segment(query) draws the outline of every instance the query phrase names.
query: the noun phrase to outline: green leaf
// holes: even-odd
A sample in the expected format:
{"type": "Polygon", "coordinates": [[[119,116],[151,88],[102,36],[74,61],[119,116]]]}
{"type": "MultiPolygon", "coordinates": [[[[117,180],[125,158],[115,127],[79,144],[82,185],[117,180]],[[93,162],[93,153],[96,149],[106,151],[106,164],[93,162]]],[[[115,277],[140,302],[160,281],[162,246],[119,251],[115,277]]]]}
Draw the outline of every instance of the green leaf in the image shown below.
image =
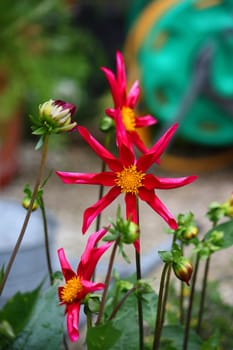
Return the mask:
{"type": "Polygon", "coordinates": [[[15,334],[18,335],[24,328],[29,320],[33,310],[35,304],[39,296],[40,290],[40,286],[31,292],[23,293],[18,292],[10,299],[8,301],[0,312],[0,319],[8,322],[11,326],[15,334]]]}
{"type": "Polygon", "coordinates": [[[88,350],[112,350],[114,345],[118,340],[122,332],[118,330],[113,326],[112,322],[110,322],[106,323],[106,324],[94,327],[88,329],[86,339],[88,350]]]}
{"type": "Polygon", "coordinates": [[[22,350],[26,349],[41,350],[56,350],[60,348],[62,342],[64,330],[63,327],[64,313],[64,309],[58,305],[57,288],[56,284],[41,295],[39,295],[36,301],[33,312],[31,315],[30,319],[24,329],[16,339],[10,349],[13,350],[22,350]]]}
{"type": "MultiPolygon", "coordinates": [[[[175,326],[165,326],[163,327],[161,343],[161,349],[162,350],[167,348],[162,345],[163,343],[167,343],[168,339],[170,343],[175,349],[179,350],[183,348],[183,344],[184,332],[182,327],[174,325],[175,326]]],[[[200,350],[202,342],[200,338],[196,333],[191,330],[190,329],[189,338],[187,349],[190,350],[200,350]]]]}
{"type": "Polygon", "coordinates": [[[220,335],[217,333],[216,333],[203,343],[201,347],[201,350],[216,350],[220,349],[220,335]]]}
{"type": "Polygon", "coordinates": [[[226,222],[225,222],[216,226],[212,229],[206,233],[205,237],[206,239],[210,238],[211,235],[213,231],[220,231],[224,232],[223,240],[223,244],[220,249],[224,249],[228,248],[233,245],[233,220],[231,220],[226,222]]]}
{"type": "Polygon", "coordinates": [[[173,256],[171,252],[169,251],[158,251],[158,253],[161,259],[164,263],[168,263],[173,261],[173,256]]]}

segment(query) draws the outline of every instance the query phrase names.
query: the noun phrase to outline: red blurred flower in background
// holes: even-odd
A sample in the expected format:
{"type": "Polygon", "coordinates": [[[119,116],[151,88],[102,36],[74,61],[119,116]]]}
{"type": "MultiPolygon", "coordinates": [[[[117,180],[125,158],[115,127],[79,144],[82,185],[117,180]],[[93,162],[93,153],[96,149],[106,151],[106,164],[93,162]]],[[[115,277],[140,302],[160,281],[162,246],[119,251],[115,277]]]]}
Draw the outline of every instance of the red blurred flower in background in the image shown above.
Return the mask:
{"type": "Polygon", "coordinates": [[[138,101],[140,95],[140,91],[139,82],[136,80],[127,94],[127,86],[126,73],[124,59],[122,53],[118,51],[116,54],[116,75],[109,69],[105,67],[101,68],[104,73],[109,84],[113,99],[114,103],[114,108],[106,108],[106,114],[115,120],[116,114],[116,110],[120,109],[121,114],[123,123],[126,130],[130,137],[131,141],[141,152],[145,153],[147,149],[140,137],[137,131],[138,128],[147,127],[153,125],[157,122],[155,118],[151,115],[137,116],[135,114],[135,108],[138,101]]]}

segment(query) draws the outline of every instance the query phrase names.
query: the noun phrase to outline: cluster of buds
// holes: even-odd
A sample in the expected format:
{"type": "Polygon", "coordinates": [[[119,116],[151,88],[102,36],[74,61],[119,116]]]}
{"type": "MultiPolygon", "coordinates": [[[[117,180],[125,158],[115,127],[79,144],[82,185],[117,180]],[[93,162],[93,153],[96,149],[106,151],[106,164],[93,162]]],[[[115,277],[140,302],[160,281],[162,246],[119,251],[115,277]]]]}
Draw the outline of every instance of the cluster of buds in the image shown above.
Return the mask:
{"type": "Polygon", "coordinates": [[[48,134],[55,134],[64,132],[71,131],[77,126],[76,122],[72,121],[72,116],[74,115],[76,108],[73,104],[69,103],[59,100],[55,100],[49,99],[51,100],[45,102],[39,106],[39,113],[38,117],[31,117],[32,123],[33,134],[42,136],[48,134]]]}
{"type": "Polygon", "coordinates": [[[223,203],[213,202],[210,204],[208,210],[207,215],[211,222],[215,225],[219,222],[219,220],[225,216],[225,217],[229,217],[232,218],[233,216],[233,193],[231,193],[230,197],[224,202],[223,203]]]}
{"type": "Polygon", "coordinates": [[[105,236],[104,240],[110,241],[114,240],[118,240],[120,245],[122,243],[127,244],[131,244],[135,242],[138,239],[139,235],[139,229],[138,225],[129,219],[127,220],[122,218],[120,212],[120,207],[118,207],[117,213],[116,222],[111,222],[112,226],[109,229],[110,234],[106,236],[105,236]]]}
{"type": "Polygon", "coordinates": [[[186,243],[191,240],[197,237],[198,231],[199,231],[197,226],[194,220],[194,215],[190,212],[186,214],[179,214],[177,220],[178,227],[176,230],[172,230],[172,232],[175,236],[177,240],[178,238],[181,242],[186,243]]]}
{"type": "Polygon", "coordinates": [[[202,257],[208,257],[215,252],[221,249],[224,243],[224,232],[216,230],[214,230],[210,232],[210,235],[206,236],[204,240],[198,243],[198,244],[195,248],[195,252],[199,254],[202,257]]]}

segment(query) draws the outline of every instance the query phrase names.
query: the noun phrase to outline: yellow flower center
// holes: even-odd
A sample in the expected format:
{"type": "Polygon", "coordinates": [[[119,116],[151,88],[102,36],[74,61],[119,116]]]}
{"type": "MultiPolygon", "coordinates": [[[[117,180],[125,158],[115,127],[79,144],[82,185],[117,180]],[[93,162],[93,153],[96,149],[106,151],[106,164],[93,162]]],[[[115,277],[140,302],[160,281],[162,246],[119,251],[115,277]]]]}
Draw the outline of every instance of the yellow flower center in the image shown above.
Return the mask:
{"type": "Polygon", "coordinates": [[[79,277],[75,276],[69,280],[68,281],[64,286],[62,292],[61,291],[61,296],[62,302],[69,303],[71,303],[78,299],[79,295],[83,288],[83,286],[81,282],[79,277]]]}
{"type": "Polygon", "coordinates": [[[121,192],[137,194],[138,192],[138,188],[144,185],[143,184],[142,182],[145,176],[145,174],[140,171],[137,170],[135,165],[132,165],[128,167],[124,167],[122,171],[116,173],[116,184],[121,188],[121,192]]]}
{"type": "Polygon", "coordinates": [[[136,121],[135,120],[135,115],[133,109],[132,109],[128,107],[123,106],[121,110],[122,114],[122,118],[123,122],[124,125],[126,130],[130,132],[135,130],[136,121]]]}

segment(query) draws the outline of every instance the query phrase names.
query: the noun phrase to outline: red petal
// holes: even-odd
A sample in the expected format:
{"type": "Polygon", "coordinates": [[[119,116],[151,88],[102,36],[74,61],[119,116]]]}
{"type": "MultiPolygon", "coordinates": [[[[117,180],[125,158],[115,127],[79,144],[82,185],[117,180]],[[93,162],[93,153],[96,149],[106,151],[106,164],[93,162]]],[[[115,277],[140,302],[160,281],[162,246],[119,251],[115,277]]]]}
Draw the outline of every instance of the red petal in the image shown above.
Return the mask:
{"type": "Polygon", "coordinates": [[[191,183],[198,178],[196,177],[198,176],[190,176],[178,178],[159,178],[155,176],[152,174],[147,174],[144,179],[144,186],[149,190],[157,188],[158,189],[172,189],[184,186],[191,183]]]}
{"type": "Polygon", "coordinates": [[[98,174],[92,173],[65,172],[57,171],[56,174],[61,178],[64,183],[71,184],[96,184],[106,186],[112,186],[116,183],[114,181],[115,177],[115,173],[111,172],[103,172],[98,174]]]}
{"type": "Polygon", "coordinates": [[[118,159],[117,159],[104,147],[92,136],[86,128],[79,126],[78,125],[78,130],[80,134],[98,156],[105,162],[106,162],[110,169],[114,171],[118,171],[121,169],[121,165],[118,159]]]}
{"type": "Polygon", "coordinates": [[[126,103],[127,107],[134,109],[136,105],[140,95],[140,91],[139,82],[136,80],[130,89],[129,93],[128,94],[126,103]]]}
{"type": "Polygon", "coordinates": [[[77,270],[77,274],[86,280],[90,280],[91,277],[95,269],[97,263],[100,258],[107,249],[111,246],[112,242],[106,243],[100,246],[96,246],[99,240],[107,233],[107,229],[102,229],[90,235],[84,253],[83,253],[77,270]]]}
{"type": "Polygon", "coordinates": [[[153,116],[149,115],[144,115],[146,116],[140,116],[136,117],[136,128],[146,127],[149,126],[153,125],[157,123],[157,121],[153,116]]]}
{"type": "Polygon", "coordinates": [[[177,229],[177,225],[176,221],[174,217],[160,200],[155,194],[153,190],[148,190],[145,188],[140,188],[139,191],[139,197],[143,200],[155,210],[168,224],[172,229],[177,229]]]}
{"type": "Polygon", "coordinates": [[[62,271],[63,274],[66,281],[67,281],[73,277],[77,275],[75,273],[72,269],[72,268],[67,259],[63,248],[59,248],[61,249],[58,249],[58,255],[62,271]]]}
{"type": "Polygon", "coordinates": [[[135,223],[138,224],[138,217],[137,200],[137,196],[133,194],[129,193],[126,193],[125,197],[126,209],[126,215],[127,219],[129,219],[135,223]]]}
{"type": "Polygon", "coordinates": [[[174,124],[173,126],[169,128],[167,132],[148,150],[146,154],[143,155],[138,159],[137,164],[138,169],[144,172],[149,168],[156,162],[157,162],[167,146],[170,140],[177,128],[178,124],[174,124]]]}
{"type": "Polygon", "coordinates": [[[102,67],[101,69],[104,73],[106,78],[108,81],[112,95],[114,103],[115,108],[121,107],[121,95],[119,91],[119,88],[118,83],[116,80],[116,78],[113,72],[107,68],[106,67],[102,67]]]}
{"type": "Polygon", "coordinates": [[[79,332],[78,328],[80,309],[80,303],[75,303],[67,306],[67,328],[69,337],[72,342],[76,342],[78,340],[79,336],[79,332]]]}
{"type": "Polygon", "coordinates": [[[115,186],[113,188],[109,190],[109,192],[93,205],[85,210],[83,218],[83,223],[82,232],[85,233],[93,221],[109,204],[120,194],[120,190],[119,187],[115,186]]]}

